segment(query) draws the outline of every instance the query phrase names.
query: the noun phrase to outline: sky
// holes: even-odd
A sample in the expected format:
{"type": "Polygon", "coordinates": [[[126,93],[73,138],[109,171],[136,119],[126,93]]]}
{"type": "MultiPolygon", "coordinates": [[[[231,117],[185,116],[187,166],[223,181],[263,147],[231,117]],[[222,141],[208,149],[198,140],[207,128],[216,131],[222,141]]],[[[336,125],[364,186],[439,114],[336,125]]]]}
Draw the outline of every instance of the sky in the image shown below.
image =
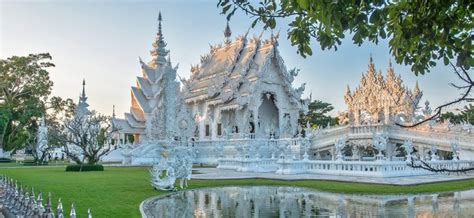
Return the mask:
{"type": "MultiPolygon", "coordinates": [[[[189,78],[191,64],[199,64],[201,55],[209,53],[209,45],[222,43],[224,39],[223,32],[226,22],[225,16],[221,15],[216,0],[165,0],[161,1],[103,0],[0,0],[0,58],[48,52],[52,55],[56,67],[49,69],[51,79],[54,83],[52,95],[78,100],[81,89],[82,80],[86,79],[86,92],[91,109],[110,115],[114,104],[118,115],[130,110],[130,87],[136,83],[136,77],[141,75],[139,56],[146,62],[151,58],[149,52],[157,31],[157,12],[162,11],[164,37],[170,51],[173,64],[179,64],[178,73],[181,77],[189,78]]],[[[288,20],[280,20],[277,27],[280,31],[279,51],[289,69],[295,67],[301,70],[294,83],[294,87],[299,87],[301,83],[306,82],[305,97],[312,93],[313,98],[334,104],[334,112],[346,110],[343,97],[348,84],[353,91],[358,84],[362,73],[367,70],[368,58],[372,54],[376,69],[381,69],[385,74],[390,58],[387,40],[376,45],[368,42],[359,47],[353,44],[350,38],[346,38],[337,50],[321,50],[319,44],[313,39],[313,55],[305,59],[296,53],[296,47],[292,47],[286,37],[286,33],[288,20]]],[[[416,76],[410,71],[410,67],[394,64],[395,73],[402,75],[405,84],[412,89],[417,81],[424,94],[422,101],[429,100],[432,107],[449,101],[459,96],[459,92],[448,84],[456,81],[456,77],[450,68],[439,62],[437,67],[431,69],[431,73],[421,76],[416,76]]],[[[234,37],[247,31],[252,35],[259,35],[262,31],[261,25],[249,30],[251,23],[252,19],[242,13],[236,13],[229,23],[234,37]]],[[[269,36],[271,31],[265,31],[264,38],[269,36]]]]}

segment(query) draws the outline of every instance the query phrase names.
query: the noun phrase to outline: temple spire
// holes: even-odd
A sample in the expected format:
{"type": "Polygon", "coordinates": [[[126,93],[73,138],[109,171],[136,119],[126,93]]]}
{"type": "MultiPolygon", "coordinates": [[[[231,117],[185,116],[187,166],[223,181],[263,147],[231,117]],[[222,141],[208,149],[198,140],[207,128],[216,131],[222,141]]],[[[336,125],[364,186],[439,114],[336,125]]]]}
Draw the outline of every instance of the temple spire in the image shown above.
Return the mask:
{"type": "Polygon", "coordinates": [[[167,44],[165,43],[163,34],[162,29],[162,25],[161,23],[163,19],[162,18],[161,12],[159,12],[158,19],[158,30],[155,41],[153,44],[153,48],[151,52],[150,53],[152,57],[152,65],[156,66],[160,64],[165,64],[166,62],[166,57],[169,51],[165,49],[167,44]]]}
{"type": "Polygon", "coordinates": [[[85,92],[85,79],[83,79],[83,81],[82,86],[83,86],[81,98],[87,98],[85,92]]]}
{"type": "Polygon", "coordinates": [[[159,24],[158,25],[158,34],[161,34],[162,30],[161,20],[162,21],[161,11],[160,10],[158,17],[159,24]]]}
{"type": "Polygon", "coordinates": [[[87,115],[90,113],[88,109],[89,104],[88,106],[87,100],[88,98],[85,93],[85,79],[83,79],[82,86],[82,92],[79,97],[79,101],[76,107],[76,115],[80,116],[87,115]]]}

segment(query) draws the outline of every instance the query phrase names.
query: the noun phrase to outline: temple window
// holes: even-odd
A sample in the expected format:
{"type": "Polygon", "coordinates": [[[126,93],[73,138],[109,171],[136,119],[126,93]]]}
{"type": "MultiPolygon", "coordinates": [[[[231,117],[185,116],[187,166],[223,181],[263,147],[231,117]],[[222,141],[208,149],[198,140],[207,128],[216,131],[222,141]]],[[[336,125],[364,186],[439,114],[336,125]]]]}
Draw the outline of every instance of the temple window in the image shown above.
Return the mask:
{"type": "Polygon", "coordinates": [[[219,123],[217,125],[217,135],[220,136],[222,135],[222,125],[223,124],[219,123]]]}
{"type": "Polygon", "coordinates": [[[205,136],[210,136],[210,127],[207,123],[205,126],[205,136]]]}

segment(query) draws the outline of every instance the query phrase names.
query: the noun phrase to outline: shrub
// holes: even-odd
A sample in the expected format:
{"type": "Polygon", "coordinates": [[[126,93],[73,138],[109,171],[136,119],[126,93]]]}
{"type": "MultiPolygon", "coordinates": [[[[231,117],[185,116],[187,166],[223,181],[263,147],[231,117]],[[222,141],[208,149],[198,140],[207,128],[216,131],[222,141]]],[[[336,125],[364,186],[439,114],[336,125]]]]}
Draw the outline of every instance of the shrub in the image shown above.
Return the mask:
{"type": "Polygon", "coordinates": [[[34,160],[24,160],[23,163],[23,165],[28,166],[44,165],[48,165],[48,162],[47,161],[41,162],[43,163],[38,163],[34,160]]]}
{"type": "Polygon", "coordinates": [[[91,165],[87,164],[81,165],[76,164],[74,165],[68,165],[66,168],[66,172],[71,172],[88,171],[104,171],[104,167],[103,166],[99,164],[95,165],[91,165]]]}
{"type": "Polygon", "coordinates": [[[0,157],[0,163],[6,163],[11,162],[13,161],[9,158],[2,157],[1,159],[0,157]]]}

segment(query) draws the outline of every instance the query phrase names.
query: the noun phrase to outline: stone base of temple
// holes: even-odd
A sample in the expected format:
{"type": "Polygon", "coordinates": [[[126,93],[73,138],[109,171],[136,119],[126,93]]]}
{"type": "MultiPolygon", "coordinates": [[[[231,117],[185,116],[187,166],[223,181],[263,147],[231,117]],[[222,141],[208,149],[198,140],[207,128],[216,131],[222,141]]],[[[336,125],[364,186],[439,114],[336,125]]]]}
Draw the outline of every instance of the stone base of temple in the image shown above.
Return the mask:
{"type": "Polygon", "coordinates": [[[273,172],[241,172],[233,170],[214,168],[200,168],[198,169],[194,169],[195,173],[191,177],[192,181],[196,179],[203,180],[215,180],[222,179],[226,180],[231,179],[270,179],[291,181],[304,180],[335,181],[379,184],[402,185],[414,185],[431,183],[453,181],[470,179],[474,179],[474,173],[462,174],[445,174],[409,176],[399,177],[383,177],[361,176],[352,176],[348,175],[342,176],[338,175],[320,174],[307,173],[301,174],[277,174],[273,172]]]}
{"type": "MultiPolygon", "coordinates": [[[[300,174],[332,175],[337,176],[372,177],[378,177],[382,178],[415,176],[430,175],[436,174],[434,172],[422,169],[410,167],[405,161],[388,161],[384,160],[368,161],[343,161],[311,160],[305,159],[301,160],[283,159],[268,159],[264,160],[254,159],[220,159],[218,169],[231,169],[242,172],[271,172],[277,174],[291,175],[300,174]]],[[[474,162],[466,160],[435,160],[424,162],[436,169],[441,168],[454,170],[468,168],[474,166],[474,162]]],[[[415,165],[420,165],[421,163],[415,161],[415,165]]]]}

